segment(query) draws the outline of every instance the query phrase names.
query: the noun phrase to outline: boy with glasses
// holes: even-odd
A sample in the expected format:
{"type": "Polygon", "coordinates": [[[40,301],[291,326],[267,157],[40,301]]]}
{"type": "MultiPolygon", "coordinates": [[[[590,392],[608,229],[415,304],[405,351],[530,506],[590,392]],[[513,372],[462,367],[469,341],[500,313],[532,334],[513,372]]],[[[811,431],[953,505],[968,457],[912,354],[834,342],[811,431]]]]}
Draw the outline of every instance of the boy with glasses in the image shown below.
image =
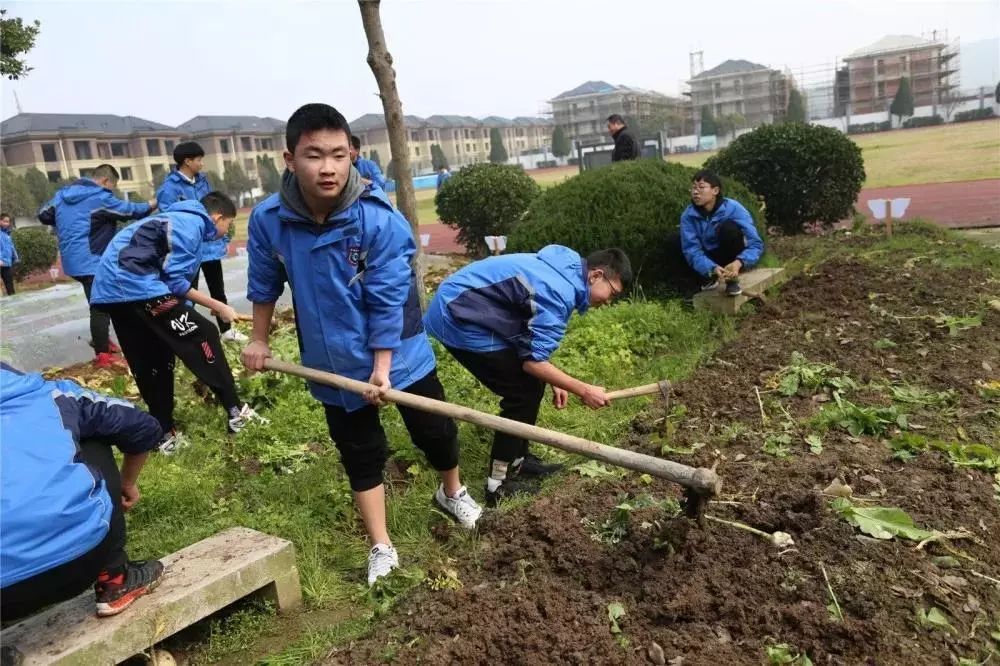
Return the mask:
{"type": "Polygon", "coordinates": [[[723,197],[721,179],[712,171],[700,170],[693,176],[691,190],[691,203],[681,215],[680,231],[668,240],[674,260],[667,269],[675,272],[675,288],[686,296],[698,290],[709,291],[717,289],[720,279],[725,281],[725,294],[735,297],[743,292],[739,282],[739,272],[754,267],[763,253],[763,242],[747,209],[735,200],[723,197]]]}
{"type": "MultiPolygon", "coordinates": [[[[619,249],[598,250],[585,259],[571,249],[553,244],[535,253],[496,256],[469,264],[443,281],[427,309],[423,322],[428,334],[440,341],[451,354],[485,386],[501,397],[500,416],[529,424],[535,424],[546,384],[552,386],[554,407],[564,409],[571,392],[593,410],[610,404],[603,387],[591,385],[570,376],[548,361],[561,342],[572,314],[613,302],[630,283],[632,275],[628,257],[619,249]]],[[[489,507],[516,492],[534,492],[538,489],[521,481],[550,475],[559,469],[558,465],[545,464],[529,453],[526,440],[499,432],[494,437],[489,475],[486,482],[486,497],[489,507]]]]}

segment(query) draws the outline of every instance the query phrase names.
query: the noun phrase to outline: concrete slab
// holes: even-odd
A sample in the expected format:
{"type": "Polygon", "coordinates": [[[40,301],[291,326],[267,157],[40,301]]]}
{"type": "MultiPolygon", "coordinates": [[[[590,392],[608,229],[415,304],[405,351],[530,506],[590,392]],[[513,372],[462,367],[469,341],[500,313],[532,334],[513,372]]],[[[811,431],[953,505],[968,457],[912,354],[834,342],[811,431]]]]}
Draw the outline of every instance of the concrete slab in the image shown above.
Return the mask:
{"type": "Polygon", "coordinates": [[[744,292],[741,296],[731,297],[724,294],[724,284],[720,283],[719,289],[709,292],[702,292],[694,296],[693,302],[695,309],[706,309],[721,314],[734,315],[738,313],[741,307],[755,295],[763,293],[766,289],[788,279],[783,268],[757,268],[742,274],[739,279],[744,292]]]}
{"type": "Polygon", "coordinates": [[[56,665],[63,666],[99,666],[117,664],[238,600],[258,591],[272,599],[280,610],[288,610],[301,604],[301,591],[292,542],[246,528],[227,530],[161,559],[168,569],[163,581],[154,592],[136,601],[132,607],[120,615],[101,619],[96,616],[94,596],[92,590],[25,620],[3,631],[3,644],[17,646],[25,657],[24,666],[56,665]]]}

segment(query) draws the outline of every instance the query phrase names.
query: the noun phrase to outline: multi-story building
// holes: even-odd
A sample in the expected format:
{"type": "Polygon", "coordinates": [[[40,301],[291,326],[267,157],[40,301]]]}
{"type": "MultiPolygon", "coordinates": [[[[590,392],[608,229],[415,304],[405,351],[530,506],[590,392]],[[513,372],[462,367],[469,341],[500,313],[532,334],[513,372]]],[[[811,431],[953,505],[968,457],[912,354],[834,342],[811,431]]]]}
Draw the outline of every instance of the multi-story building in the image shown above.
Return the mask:
{"type": "Polygon", "coordinates": [[[700,126],[701,110],[707,107],[716,119],[729,115],[743,116],[745,127],[750,128],[780,120],[786,113],[790,89],[792,84],[791,77],[781,71],[745,60],[727,60],[719,65],[696,75],[689,81],[691,100],[700,126]]]}
{"type": "Polygon", "coordinates": [[[87,176],[100,164],[109,163],[117,168],[121,176],[119,187],[122,191],[151,194],[152,184],[159,174],[170,169],[173,148],[183,137],[183,133],[172,127],[137,117],[102,114],[63,114],[21,113],[0,123],[0,142],[3,164],[19,175],[34,167],[44,173],[51,182],[87,176]]]}
{"type": "Polygon", "coordinates": [[[899,87],[900,80],[905,77],[909,78],[915,106],[935,105],[949,96],[950,92],[958,87],[958,46],[938,39],[936,33],[932,39],[901,35],[889,35],[872,44],[854,52],[844,59],[848,69],[850,113],[861,114],[887,111],[899,87]]]}
{"type": "Polygon", "coordinates": [[[628,120],[642,124],[651,119],[656,119],[658,124],[668,118],[674,118],[679,127],[669,129],[671,135],[683,134],[692,129],[693,119],[690,102],[684,99],[671,97],[657,92],[623,85],[615,85],[602,81],[588,81],[572,89],[564,92],[549,100],[554,124],[563,127],[569,138],[582,144],[604,143],[608,141],[606,123],[607,118],[613,114],[620,114],[628,120]]]}
{"type": "MultiPolygon", "coordinates": [[[[407,115],[405,119],[409,142],[411,169],[415,175],[432,171],[431,147],[435,144],[440,146],[450,166],[454,168],[488,160],[490,152],[490,135],[493,128],[499,129],[508,157],[513,158],[526,153],[542,150],[550,144],[552,128],[551,121],[540,118],[521,117],[510,119],[493,116],[483,119],[454,115],[435,115],[425,118],[407,115]]],[[[373,151],[377,152],[383,168],[387,168],[391,154],[384,115],[371,113],[364,115],[350,122],[351,131],[362,140],[362,156],[370,158],[373,151]]]]}
{"type": "Polygon", "coordinates": [[[274,160],[279,173],[283,168],[283,153],[285,145],[285,122],[273,118],[250,116],[196,116],[176,128],[184,134],[185,140],[197,141],[206,153],[204,159],[205,169],[223,175],[227,166],[233,163],[239,164],[247,175],[254,179],[259,179],[257,164],[258,157],[267,156],[274,160]]]}

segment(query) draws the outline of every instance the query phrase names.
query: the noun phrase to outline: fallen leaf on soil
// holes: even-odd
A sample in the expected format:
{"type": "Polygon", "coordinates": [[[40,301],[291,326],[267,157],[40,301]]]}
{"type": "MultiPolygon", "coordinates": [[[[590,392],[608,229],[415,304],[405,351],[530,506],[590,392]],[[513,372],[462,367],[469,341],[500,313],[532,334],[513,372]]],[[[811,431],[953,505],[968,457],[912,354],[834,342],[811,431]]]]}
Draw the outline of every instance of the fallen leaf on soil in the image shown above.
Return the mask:
{"type": "Polygon", "coordinates": [[[954,630],[948,619],[940,609],[932,607],[926,610],[920,609],[917,614],[918,619],[922,625],[927,626],[934,627],[950,631],[954,630]]]}
{"type": "Polygon", "coordinates": [[[983,369],[987,372],[992,372],[993,368],[991,364],[987,361],[983,361],[981,365],[983,369]]]}
{"type": "Polygon", "coordinates": [[[953,588],[958,588],[966,586],[968,583],[965,579],[959,576],[951,575],[941,576],[941,581],[953,588]]]}
{"type": "Polygon", "coordinates": [[[866,534],[877,539],[887,540],[897,536],[916,541],[922,541],[934,537],[936,533],[916,527],[911,517],[901,509],[893,507],[856,507],[847,498],[839,498],[832,501],[832,506],[843,518],[866,534]]]}
{"type": "Polygon", "coordinates": [[[968,595],[966,604],[962,607],[965,612],[975,613],[979,611],[981,607],[979,600],[970,594],[968,595]]]}
{"type": "Polygon", "coordinates": [[[851,497],[853,495],[853,491],[851,487],[843,483],[839,478],[835,478],[823,491],[824,494],[838,497],[847,498],[851,497]]]}

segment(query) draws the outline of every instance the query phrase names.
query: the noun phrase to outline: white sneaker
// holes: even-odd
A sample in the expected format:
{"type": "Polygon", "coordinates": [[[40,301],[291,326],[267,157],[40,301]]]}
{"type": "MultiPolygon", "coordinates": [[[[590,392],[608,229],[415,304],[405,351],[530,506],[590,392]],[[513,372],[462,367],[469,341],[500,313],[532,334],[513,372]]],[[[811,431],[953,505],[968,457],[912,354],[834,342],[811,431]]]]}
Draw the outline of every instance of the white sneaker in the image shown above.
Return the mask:
{"type": "Polygon", "coordinates": [[[228,423],[228,428],[230,433],[237,433],[247,425],[251,421],[258,421],[265,424],[270,423],[269,419],[261,416],[246,404],[244,404],[237,413],[235,409],[230,416],[228,423]]]}
{"type": "Polygon", "coordinates": [[[377,579],[387,575],[394,569],[399,567],[398,553],[394,547],[384,544],[377,544],[371,549],[368,560],[368,574],[367,579],[369,585],[373,585],[377,579]]]}
{"type": "Polygon", "coordinates": [[[249,337],[235,328],[231,328],[220,336],[223,341],[228,341],[232,342],[245,343],[249,341],[249,337]]]}
{"type": "Polygon", "coordinates": [[[165,455],[171,455],[181,448],[191,443],[183,434],[174,429],[165,433],[158,446],[159,451],[165,455]]]}
{"type": "Polygon", "coordinates": [[[468,493],[466,487],[462,486],[455,497],[448,497],[442,484],[440,484],[435,496],[437,503],[464,528],[470,530],[475,528],[478,519],[482,513],[482,508],[468,493]]]}

